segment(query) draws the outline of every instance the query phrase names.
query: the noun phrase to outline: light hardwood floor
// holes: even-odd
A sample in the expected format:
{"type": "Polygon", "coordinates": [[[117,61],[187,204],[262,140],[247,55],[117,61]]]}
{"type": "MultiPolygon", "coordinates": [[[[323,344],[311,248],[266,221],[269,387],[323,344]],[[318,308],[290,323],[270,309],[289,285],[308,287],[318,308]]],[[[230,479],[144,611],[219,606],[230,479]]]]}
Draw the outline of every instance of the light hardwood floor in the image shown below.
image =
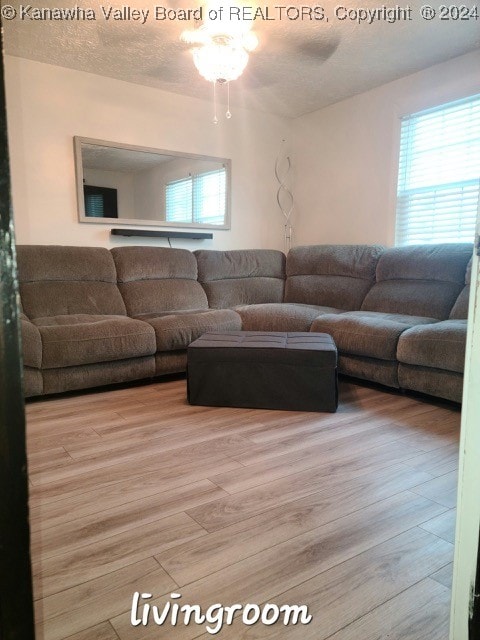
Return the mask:
{"type": "Polygon", "coordinates": [[[215,637],[236,640],[272,639],[328,640],[447,640],[455,517],[456,478],[460,413],[458,408],[342,381],[338,413],[326,414],[192,407],[186,403],[184,379],[141,386],[44,400],[27,404],[33,570],[38,640],[185,640],[211,637],[202,625],[131,626],[130,611],[134,591],[150,593],[159,607],[170,600],[172,591],[183,594],[180,603],[201,605],[247,603],[307,604],[314,620],[307,626],[244,626],[237,620],[215,637]]]}

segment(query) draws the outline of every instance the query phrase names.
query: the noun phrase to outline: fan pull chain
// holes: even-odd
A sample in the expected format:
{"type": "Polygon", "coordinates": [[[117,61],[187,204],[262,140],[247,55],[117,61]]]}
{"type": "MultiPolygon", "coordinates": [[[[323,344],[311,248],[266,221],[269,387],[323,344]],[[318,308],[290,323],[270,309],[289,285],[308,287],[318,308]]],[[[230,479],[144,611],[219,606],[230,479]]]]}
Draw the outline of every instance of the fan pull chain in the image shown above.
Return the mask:
{"type": "Polygon", "coordinates": [[[217,109],[216,90],[216,81],[214,81],[213,84],[213,97],[214,109],[214,113],[213,124],[216,125],[218,124],[217,109]]]}
{"type": "Polygon", "coordinates": [[[230,111],[230,83],[228,80],[227,85],[227,108],[226,117],[227,119],[231,119],[232,115],[230,111]]]}

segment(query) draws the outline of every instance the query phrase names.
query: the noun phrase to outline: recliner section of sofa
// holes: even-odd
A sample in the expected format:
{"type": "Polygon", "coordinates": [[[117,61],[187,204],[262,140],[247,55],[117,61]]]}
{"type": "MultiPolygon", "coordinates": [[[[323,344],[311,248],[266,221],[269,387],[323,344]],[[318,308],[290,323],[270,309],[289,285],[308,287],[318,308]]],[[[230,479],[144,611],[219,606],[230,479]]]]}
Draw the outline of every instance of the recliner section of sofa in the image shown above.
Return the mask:
{"type": "Polygon", "coordinates": [[[186,250],[151,247],[133,247],[112,248],[112,253],[117,269],[119,288],[130,316],[149,325],[155,333],[155,375],[184,371],[186,367],[186,349],[190,343],[207,331],[233,331],[241,329],[241,319],[235,311],[226,308],[218,309],[209,308],[207,297],[204,290],[197,279],[197,263],[194,254],[186,250]]]}
{"type": "Polygon", "coordinates": [[[315,320],[310,330],[329,333],[335,340],[340,353],[339,360],[339,371],[348,375],[370,380],[388,386],[399,388],[398,382],[396,353],[398,341],[402,333],[408,328],[417,324],[437,322],[434,318],[424,318],[406,315],[364,311],[355,311],[336,316],[326,315],[315,320]]]}
{"type": "Polygon", "coordinates": [[[470,259],[466,271],[465,284],[454,305],[447,320],[440,321],[434,325],[418,326],[403,333],[400,338],[397,353],[397,358],[399,362],[399,383],[403,388],[430,394],[437,395],[439,387],[442,391],[442,397],[457,401],[461,401],[465,356],[468,309],[472,260],[470,259]]]}
{"type": "MultiPolygon", "coordinates": [[[[472,246],[463,244],[446,244],[397,248],[386,251],[378,260],[375,283],[366,295],[360,310],[336,316],[323,315],[313,322],[310,330],[331,333],[340,352],[339,369],[342,373],[371,380],[392,387],[403,387],[400,380],[398,348],[403,336],[410,333],[442,335],[435,327],[446,319],[455,306],[460,295],[464,296],[466,267],[471,257],[472,246]]],[[[444,388],[444,375],[437,385],[433,383],[429,387],[431,393],[459,401],[459,396],[444,388]]],[[[457,339],[465,339],[466,335],[459,326],[456,332],[457,339]]]]}
{"type": "Polygon", "coordinates": [[[25,364],[36,363],[25,377],[26,395],[48,394],[146,377],[154,374],[155,335],[151,327],[127,316],[125,305],[117,285],[116,268],[109,250],[102,248],[43,246],[17,247],[19,286],[23,311],[28,320],[22,322],[25,364]],[[43,381],[40,386],[38,373],[43,381]],[[36,342],[32,352],[32,340],[36,342]]]}
{"type": "Polygon", "coordinates": [[[19,283],[22,302],[21,324],[24,354],[26,396],[80,389],[186,370],[186,346],[206,331],[254,330],[317,331],[331,333],[339,349],[339,370],[347,375],[461,401],[470,275],[466,268],[472,253],[472,245],[454,244],[387,249],[365,245],[323,245],[293,248],[287,256],[272,250],[203,251],[129,246],[114,249],[46,246],[18,246],[19,283]]]}

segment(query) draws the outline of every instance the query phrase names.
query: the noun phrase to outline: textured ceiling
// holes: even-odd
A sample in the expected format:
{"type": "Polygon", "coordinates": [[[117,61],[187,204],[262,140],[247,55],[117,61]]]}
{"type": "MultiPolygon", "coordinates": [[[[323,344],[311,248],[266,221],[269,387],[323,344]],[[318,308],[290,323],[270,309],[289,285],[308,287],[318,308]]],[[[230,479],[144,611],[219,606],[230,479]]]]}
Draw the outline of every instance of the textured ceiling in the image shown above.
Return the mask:
{"type": "Polygon", "coordinates": [[[149,152],[96,145],[81,143],[83,167],[87,169],[138,173],[144,170],[152,169],[162,164],[178,158],[175,156],[170,156],[149,152]]]}
{"type": "MultiPolygon", "coordinates": [[[[333,13],[340,0],[325,0],[324,7],[328,21],[292,20],[278,14],[278,3],[261,3],[264,18],[269,7],[269,20],[258,18],[252,23],[260,43],[242,77],[232,85],[231,98],[233,104],[295,117],[465,53],[480,47],[480,20],[424,20],[419,13],[421,2],[415,0],[410,3],[412,20],[391,24],[384,20],[360,24],[350,20],[339,21],[333,13]]],[[[99,1],[42,0],[41,7],[92,7],[96,13],[96,21],[42,21],[29,19],[4,21],[6,52],[12,55],[89,72],[190,96],[211,99],[211,86],[198,75],[187,46],[179,40],[183,29],[194,27],[194,23],[177,20],[164,22],[154,20],[154,3],[149,4],[149,0],[131,0],[129,7],[151,11],[144,25],[134,21],[105,19],[99,1]]],[[[381,3],[374,4],[371,0],[351,0],[347,5],[351,10],[360,7],[382,7],[381,3]]],[[[200,2],[166,2],[169,8],[197,8],[200,2]]],[[[433,1],[430,5],[437,8],[444,3],[433,1]]],[[[17,8],[21,4],[15,0],[11,4],[17,8]]]]}

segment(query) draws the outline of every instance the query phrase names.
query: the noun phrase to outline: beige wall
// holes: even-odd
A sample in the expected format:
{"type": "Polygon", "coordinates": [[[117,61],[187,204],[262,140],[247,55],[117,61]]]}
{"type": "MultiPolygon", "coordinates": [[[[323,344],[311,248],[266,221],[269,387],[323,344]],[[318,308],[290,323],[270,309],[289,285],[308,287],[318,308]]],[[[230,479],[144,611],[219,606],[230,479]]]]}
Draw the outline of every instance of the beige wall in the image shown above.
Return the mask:
{"type": "MultiPolygon", "coordinates": [[[[54,243],[110,246],[109,226],[77,223],[73,146],[74,135],[232,159],[232,231],[214,231],[214,241],[174,241],[174,245],[189,248],[283,248],[283,219],[276,205],[276,184],[273,169],[282,138],[290,139],[293,150],[295,209],[295,244],[336,243],[369,243],[394,244],[395,201],[400,123],[402,115],[480,92],[480,51],[476,51],[356,96],[293,121],[260,112],[235,109],[232,121],[221,121],[218,126],[211,125],[212,107],[211,103],[120,81],[7,56],[7,96],[14,204],[17,238],[19,243],[54,243]]],[[[163,240],[117,239],[112,243],[165,244],[163,240]]]]}
{"type": "MultiPolygon", "coordinates": [[[[172,241],[174,246],[189,248],[283,248],[283,220],[277,208],[274,164],[282,138],[289,135],[290,121],[273,115],[234,108],[231,121],[221,120],[218,126],[212,124],[212,103],[95,75],[8,56],[6,62],[8,120],[14,209],[17,242],[25,243],[110,246],[109,226],[77,222],[73,145],[74,135],[142,146],[232,159],[232,231],[214,231],[214,241],[172,241]]],[[[113,244],[167,244],[164,240],[129,239],[114,239],[113,244]]]]}
{"type": "Polygon", "coordinates": [[[295,244],[335,243],[376,243],[392,245],[394,241],[395,215],[395,203],[400,125],[400,116],[480,92],[480,50],[387,84],[295,120],[293,132],[294,150],[296,218],[295,244]]]}

